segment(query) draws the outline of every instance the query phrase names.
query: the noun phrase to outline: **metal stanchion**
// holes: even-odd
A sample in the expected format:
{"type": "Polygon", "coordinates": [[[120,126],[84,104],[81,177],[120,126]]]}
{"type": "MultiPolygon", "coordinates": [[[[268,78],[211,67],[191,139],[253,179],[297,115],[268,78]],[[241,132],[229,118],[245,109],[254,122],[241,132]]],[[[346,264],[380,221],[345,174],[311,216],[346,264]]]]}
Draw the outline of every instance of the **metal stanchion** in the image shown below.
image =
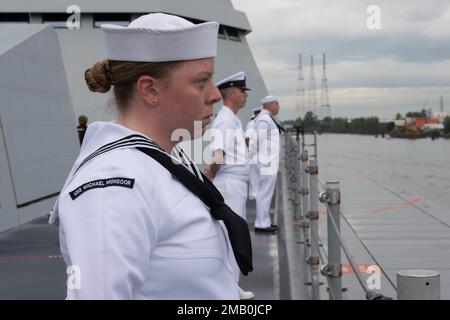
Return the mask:
{"type": "Polygon", "coordinates": [[[296,194],[298,188],[297,186],[299,179],[297,169],[297,165],[296,161],[297,157],[297,152],[295,144],[292,140],[291,143],[292,152],[291,157],[291,193],[290,195],[292,199],[293,208],[293,212],[294,216],[295,216],[298,209],[298,198],[296,194]]]}
{"type": "Polygon", "coordinates": [[[319,249],[319,241],[318,237],[319,233],[319,210],[318,205],[319,201],[318,182],[318,166],[316,160],[310,160],[309,170],[310,178],[310,195],[309,210],[308,217],[310,221],[310,225],[311,247],[310,255],[308,261],[311,270],[312,296],[314,300],[319,299],[319,289],[320,281],[319,277],[320,273],[319,270],[320,266],[319,249]]]}
{"type": "Polygon", "coordinates": [[[293,167],[294,161],[295,151],[293,147],[292,140],[287,134],[286,137],[286,165],[287,173],[288,191],[289,191],[287,196],[288,200],[294,202],[295,174],[293,167]]]}
{"type": "Polygon", "coordinates": [[[314,158],[317,162],[318,160],[318,152],[317,137],[317,131],[314,131],[314,158]]]}
{"type": "Polygon", "coordinates": [[[297,182],[297,197],[299,204],[297,214],[298,221],[300,226],[303,226],[304,220],[304,213],[302,207],[302,200],[303,200],[301,196],[301,182],[303,177],[302,174],[302,170],[301,155],[304,145],[302,141],[304,140],[304,136],[302,135],[301,139],[297,140],[296,148],[297,150],[297,155],[296,162],[298,178],[299,178],[297,182]]]}
{"type": "Polygon", "coordinates": [[[302,196],[301,199],[302,209],[303,223],[302,223],[304,234],[305,241],[308,246],[310,242],[309,227],[309,220],[307,216],[309,209],[309,203],[308,196],[309,198],[308,179],[307,167],[308,163],[308,151],[303,148],[301,158],[301,192],[302,196]]]}
{"type": "Polygon", "coordinates": [[[328,277],[329,289],[329,299],[342,300],[342,275],[341,252],[341,246],[338,234],[340,234],[340,187],[338,181],[327,181],[327,189],[325,193],[321,198],[325,197],[327,203],[330,211],[330,216],[327,215],[328,254],[328,264],[322,268],[322,272],[328,277]],[[335,220],[333,225],[333,223],[331,219],[335,220]]]}
{"type": "Polygon", "coordinates": [[[300,172],[300,156],[299,147],[297,143],[295,143],[294,146],[295,151],[294,164],[293,162],[295,175],[294,194],[294,216],[297,221],[301,220],[300,205],[301,202],[300,197],[300,179],[301,181],[300,172]]]}

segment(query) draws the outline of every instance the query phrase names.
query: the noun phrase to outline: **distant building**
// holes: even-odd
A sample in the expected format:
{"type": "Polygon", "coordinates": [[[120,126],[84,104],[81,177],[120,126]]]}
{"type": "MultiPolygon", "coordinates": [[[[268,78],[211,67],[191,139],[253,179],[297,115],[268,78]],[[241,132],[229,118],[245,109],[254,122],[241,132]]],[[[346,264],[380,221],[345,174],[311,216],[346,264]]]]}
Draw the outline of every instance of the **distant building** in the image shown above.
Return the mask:
{"type": "Polygon", "coordinates": [[[425,130],[442,130],[444,129],[444,125],[441,123],[428,123],[423,126],[424,131],[425,130]]]}
{"type": "Polygon", "coordinates": [[[447,112],[437,112],[433,114],[433,118],[434,118],[438,119],[440,123],[443,123],[444,119],[449,116],[450,116],[447,112]]]}
{"type": "Polygon", "coordinates": [[[398,127],[405,127],[406,125],[406,120],[404,119],[400,119],[398,120],[394,120],[395,126],[398,127]]]}
{"type": "Polygon", "coordinates": [[[422,130],[425,128],[425,125],[436,125],[440,124],[438,119],[434,118],[416,118],[414,123],[416,128],[422,130]]]}

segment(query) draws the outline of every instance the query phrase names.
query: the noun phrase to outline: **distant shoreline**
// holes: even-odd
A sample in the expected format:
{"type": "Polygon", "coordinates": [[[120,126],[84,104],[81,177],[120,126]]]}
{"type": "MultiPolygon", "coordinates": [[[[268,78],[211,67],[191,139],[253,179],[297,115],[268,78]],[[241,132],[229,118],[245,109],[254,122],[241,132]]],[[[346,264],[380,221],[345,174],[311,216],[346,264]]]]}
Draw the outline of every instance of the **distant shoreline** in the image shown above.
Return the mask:
{"type": "MultiPolygon", "coordinates": [[[[353,135],[370,136],[379,137],[387,139],[404,139],[411,140],[426,139],[430,138],[429,139],[433,140],[433,137],[429,135],[422,135],[424,134],[416,135],[405,134],[397,135],[392,135],[388,133],[384,133],[384,138],[382,134],[368,134],[360,133],[338,132],[318,132],[319,136],[321,134],[328,134],[349,135],[353,135]]],[[[446,134],[448,135],[444,135],[436,136],[435,135],[434,140],[441,139],[449,140],[450,138],[450,134],[446,134]]],[[[308,134],[312,134],[314,132],[305,132],[308,134]]]]}

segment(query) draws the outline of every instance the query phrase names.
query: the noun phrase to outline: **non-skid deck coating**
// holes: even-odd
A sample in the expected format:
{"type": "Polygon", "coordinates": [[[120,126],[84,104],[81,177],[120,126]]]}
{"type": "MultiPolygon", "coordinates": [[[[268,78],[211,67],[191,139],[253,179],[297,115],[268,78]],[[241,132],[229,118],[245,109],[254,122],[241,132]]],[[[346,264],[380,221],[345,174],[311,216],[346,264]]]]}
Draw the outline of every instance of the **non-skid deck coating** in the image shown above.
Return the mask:
{"type": "Polygon", "coordinates": [[[0,235],[0,299],[65,299],[65,265],[60,255],[58,239],[58,227],[51,225],[47,225],[47,218],[41,218],[20,228],[5,232],[0,235]]]}

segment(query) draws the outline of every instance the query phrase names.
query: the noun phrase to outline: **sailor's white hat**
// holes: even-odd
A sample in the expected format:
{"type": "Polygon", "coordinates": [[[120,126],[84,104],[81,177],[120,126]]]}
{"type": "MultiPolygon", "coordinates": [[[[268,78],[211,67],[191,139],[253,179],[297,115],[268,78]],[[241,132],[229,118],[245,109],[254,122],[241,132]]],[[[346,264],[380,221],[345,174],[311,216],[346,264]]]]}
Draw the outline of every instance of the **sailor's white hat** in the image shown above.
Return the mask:
{"type": "Polygon", "coordinates": [[[261,99],[261,104],[265,105],[264,104],[276,101],[278,101],[278,98],[277,97],[272,95],[269,95],[261,99]]]}
{"type": "Polygon", "coordinates": [[[105,38],[107,50],[107,58],[113,60],[143,62],[158,62],[171,61],[190,60],[215,57],[217,54],[217,44],[219,23],[215,22],[209,22],[198,24],[194,24],[187,20],[176,16],[160,13],[151,13],[140,17],[133,21],[126,27],[108,24],[102,24],[101,27],[105,34],[105,38]]]}
{"type": "Polygon", "coordinates": [[[219,81],[215,84],[217,86],[219,90],[228,88],[232,87],[236,87],[245,90],[250,90],[246,85],[246,76],[244,71],[239,72],[219,81]]]}

